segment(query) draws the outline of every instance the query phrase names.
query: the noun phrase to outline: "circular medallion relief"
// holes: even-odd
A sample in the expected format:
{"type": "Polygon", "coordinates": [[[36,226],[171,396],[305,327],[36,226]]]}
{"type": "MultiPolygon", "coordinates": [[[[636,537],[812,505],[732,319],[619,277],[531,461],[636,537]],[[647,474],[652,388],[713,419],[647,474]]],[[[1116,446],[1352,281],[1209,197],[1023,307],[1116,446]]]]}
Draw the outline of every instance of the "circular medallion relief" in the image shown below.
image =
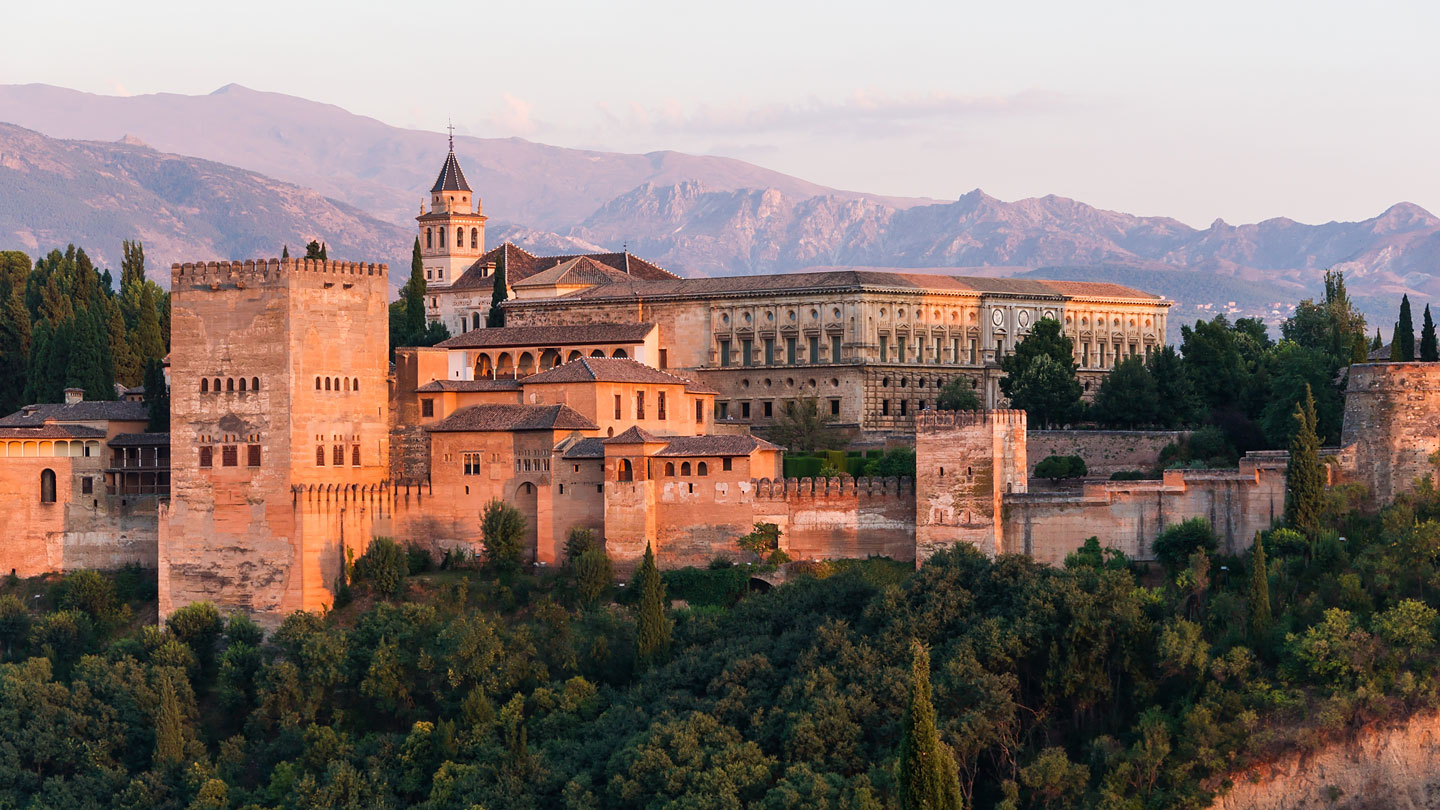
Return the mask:
{"type": "Polygon", "coordinates": [[[997,309],[992,312],[992,323],[998,327],[1003,325],[1004,321],[1004,314],[1002,310],[997,309]]]}
{"type": "Polygon", "coordinates": [[[1056,317],[1056,311],[1052,309],[1048,309],[1044,311],[1042,318],[1055,319],[1056,317]]]}
{"type": "Polygon", "coordinates": [[[1021,310],[1017,314],[1018,325],[1023,328],[1029,325],[1030,320],[1030,316],[1029,312],[1025,310],[1021,310]]]}

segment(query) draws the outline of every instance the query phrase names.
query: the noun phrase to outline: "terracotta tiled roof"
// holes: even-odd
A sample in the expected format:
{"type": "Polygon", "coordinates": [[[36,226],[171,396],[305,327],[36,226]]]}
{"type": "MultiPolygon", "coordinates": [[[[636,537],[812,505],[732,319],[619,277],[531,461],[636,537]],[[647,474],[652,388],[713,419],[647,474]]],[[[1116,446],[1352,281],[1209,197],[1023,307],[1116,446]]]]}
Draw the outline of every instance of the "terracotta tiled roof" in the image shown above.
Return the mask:
{"type": "Polygon", "coordinates": [[[105,430],[78,425],[54,424],[42,424],[31,427],[20,427],[0,426],[0,439],[86,439],[103,438],[106,434],[105,430]]]}
{"type": "Polygon", "coordinates": [[[456,392],[469,392],[520,391],[520,383],[512,379],[483,379],[481,380],[433,380],[415,389],[416,393],[431,393],[451,391],[456,392]]]}
{"type": "Polygon", "coordinates": [[[438,343],[438,348],[478,348],[533,347],[568,345],[628,343],[641,343],[656,325],[649,323],[611,324],[602,323],[564,326],[537,326],[497,327],[476,329],[438,343]]]}
{"type": "Polygon", "coordinates": [[[564,450],[562,457],[567,459],[604,458],[604,439],[597,437],[586,437],[573,442],[564,450]]]}
{"type": "Polygon", "coordinates": [[[581,256],[569,260],[547,270],[538,272],[519,281],[509,281],[510,285],[517,288],[562,285],[604,284],[630,279],[628,275],[612,268],[588,256],[581,256]]]}
{"type": "Polygon", "coordinates": [[[616,436],[605,439],[603,443],[612,444],[664,443],[667,439],[658,437],[638,426],[633,426],[616,436]]]}
{"type": "Polygon", "coordinates": [[[444,420],[427,428],[433,432],[474,432],[497,431],[565,430],[597,430],[597,425],[578,412],[565,405],[531,405],[487,404],[461,408],[444,420]]]}
{"type": "Polygon", "coordinates": [[[170,435],[167,431],[162,433],[127,433],[119,434],[110,440],[107,444],[113,447],[128,446],[170,446],[170,435]]]}
{"type": "Polygon", "coordinates": [[[758,449],[765,450],[780,450],[778,446],[752,435],[707,435],[703,436],[681,437],[670,439],[667,447],[654,455],[661,457],[732,456],[741,456],[748,455],[758,449]]]}
{"type": "Polygon", "coordinates": [[[73,404],[42,404],[29,406],[0,419],[0,427],[21,427],[38,425],[49,422],[106,421],[148,421],[148,404],[131,401],[98,401],[83,401],[73,404]]]}
{"type": "Polygon", "coordinates": [[[719,391],[704,384],[699,382],[687,380],[686,382],[685,391],[691,393],[714,394],[719,395],[719,391]]]}
{"type": "Polygon", "coordinates": [[[582,256],[609,267],[632,278],[648,280],[677,279],[676,275],[648,261],[627,252],[611,253],[577,254],[540,257],[508,242],[491,249],[481,257],[445,289],[493,288],[493,276],[484,275],[484,268],[491,262],[504,264],[507,282],[513,286],[517,282],[582,256]]]}
{"type": "MultiPolygon", "coordinates": [[[[939,274],[858,270],[831,271],[709,278],[654,280],[628,279],[577,291],[561,298],[565,301],[668,297],[681,298],[733,294],[752,294],[770,292],[794,292],[803,290],[854,291],[870,289],[988,294],[1006,294],[1039,297],[1081,296],[1159,301],[1161,296],[1117,284],[1108,283],[955,276],[939,274]]],[[[529,300],[507,301],[506,306],[524,307],[529,300]]]]}
{"type": "Polygon", "coordinates": [[[523,385],[560,383],[607,382],[677,385],[690,385],[689,380],[659,370],[630,359],[620,358],[580,358],[523,379],[523,385]]]}
{"type": "Polygon", "coordinates": [[[436,193],[444,191],[459,191],[470,192],[471,190],[461,170],[453,150],[448,154],[431,192],[436,193]]]}

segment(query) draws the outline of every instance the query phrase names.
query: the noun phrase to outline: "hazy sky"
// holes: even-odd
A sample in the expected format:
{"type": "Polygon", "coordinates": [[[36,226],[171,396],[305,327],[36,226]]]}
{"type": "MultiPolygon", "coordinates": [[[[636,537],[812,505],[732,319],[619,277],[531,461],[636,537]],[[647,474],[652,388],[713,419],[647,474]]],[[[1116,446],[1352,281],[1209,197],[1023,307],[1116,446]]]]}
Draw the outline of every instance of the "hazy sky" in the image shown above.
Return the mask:
{"type": "Polygon", "coordinates": [[[393,124],[439,130],[450,115],[460,132],[621,151],[677,150],[734,156],[835,187],[949,200],[977,186],[1004,200],[1053,193],[1132,213],[1170,215],[1201,227],[1219,216],[1234,224],[1283,215],[1308,222],[1366,218],[1403,199],[1440,213],[1440,2],[940,2],[511,2],[507,3],[131,2],[72,0],[65,3],[5,3],[0,83],[42,82],[107,94],[206,93],[231,82],[328,102],[393,124]]]}

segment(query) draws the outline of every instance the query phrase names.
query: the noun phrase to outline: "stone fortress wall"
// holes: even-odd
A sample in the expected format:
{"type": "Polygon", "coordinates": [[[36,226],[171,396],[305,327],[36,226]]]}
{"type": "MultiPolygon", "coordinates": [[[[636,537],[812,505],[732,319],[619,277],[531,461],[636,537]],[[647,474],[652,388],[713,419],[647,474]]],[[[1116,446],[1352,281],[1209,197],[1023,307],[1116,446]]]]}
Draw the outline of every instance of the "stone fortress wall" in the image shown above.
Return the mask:
{"type": "Polygon", "coordinates": [[[1430,458],[1440,450],[1440,364],[1420,362],[1355,364],[1351,366],[1345,398],[1339,468],[1344,479],[1364,484],[1377,504],[1389,502],[1397,495],[1411,491],[1417,480],[1438,470],[1430,458]]]}
{"type": "Polygon", "coordinates": [[[1150,471],[1158,466],[1161,452],[1167,445],[1179,442],[1189,435],[1189,431],[1099,430],[1034,430],[1027,435],[1029,473],[1033,476],[1036,465],[1048,456],[1078,456],[1086,462],[1089,477],[1107,477],[1117,472],[1128,471],[1150,471]]]}

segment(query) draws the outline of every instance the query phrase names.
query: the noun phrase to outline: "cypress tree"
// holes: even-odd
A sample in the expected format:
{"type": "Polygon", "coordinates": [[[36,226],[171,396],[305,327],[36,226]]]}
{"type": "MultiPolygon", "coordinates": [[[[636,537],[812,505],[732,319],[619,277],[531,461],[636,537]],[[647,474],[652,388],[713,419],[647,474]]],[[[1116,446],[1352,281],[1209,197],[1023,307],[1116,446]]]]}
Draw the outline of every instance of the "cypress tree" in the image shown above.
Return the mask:
{"type": "Polygon", "coordinates": [[[161,359],[152,357],[146,360],[144,383],[145,392],[144,398],[148,408],[149,425],[147,429],[151,432],[168,432],[170,411],[168,386],[166,386],[161,359]]]}
{"type": "Polygon", "coordinates": [[[282,252],[281,259],[289,259],[288,244],[282,245],[282,252]]]}
{"type": "Polygon", "coordinates": [[[1415,361],[1415,341],[1413,321],[1408,294],[1402,297],[1399,319],[1397,326],[1397,334],[1394,339],[1400,346],[1400,359],[1405,362],[1415,361]]]}
{"type": "Polygon", "coordinates": [[[487,316],[487,327],[504,327],[504,312],[500,305],[508,297],[505,261],[506,251],[500,250],[495,274],[493,278],[492,303],[487,316]]]}
{"type": "Polygon", "coordinates": [[[116,381],[128,388],[140,384],[144,373],[144,358],[136,353],[136,345],[127,329],[119,307],[112,299],[107,302],[108,319],[107,326],[108,347],[116,381]]]}
{"type": "Polygon", "coordinates": [[[319,257],[322,261],[328,261],[328,252],[326,244],[322,241],[320,250],[319,257]]]}
{"type": "Polygon", "coordinates": [[[25,308],[21,290],[15,286],[0,303],[0,414],[8,414],[26,404],[24,397],[31,351],[31,327],[29,315],[25,308]]]}
{"type": "Polygon", "coordinates": [[[306,252],[304,258],[308,260],[318,260],[322,258],[321,243],[316,240],[311,240],[306,246],[306,252]]]}
{"type": "Polygon", "coordinates": [[[122,263],[121,290],[131,284],[143,283],[145,279],[143,244],[138,241],[122,240],[122,263]]]}
{"type": "Polygon", "coordinates": [[[1248,614],[1252,641],[1259,641],[1269,630],[1272,619],[1272,613],[1268,580],[1267,562],[1260,533],[1257,532],[1252,546],[1248,614]]]}
{"type": "Polygon", "coordinates": [[[402,292],[405,302],[405,318],[406,342],[399,345],[412,345],[425,331],[425,319],[424,298],[427,286],[424,276],[423,260],[417,236],[413,243],[412,256],[412,265],[410,277],[402,292]]]}
{"type": "Polygon", "coordinates": [[[897,793],[901,810],[959,810],[963,803],[954,760],[948,748],[940,741],[936,724],[929,676],[930,662],[928,651],[917,641],[912,641],[912,663],[910,701],[903,719],[899,758],[896,768],[897,793]]]}
{"type": "Polygon", "coordinates": [[[113,371],[108,350],[108,331],[98,312],[93,308],[79,310],[72,322],[73,341],[67,364],[62,378],[64,387],[84,388],[86,399],[107,400],[114,398],[113,371]]]}
{"type": "Polygon", "coordinates": [[[1370,349],[1373,351],[1383,347],[1383,340],[1378,326],[1375,336],[1370,345],[1370,349]]]}
{"type": "Polygon", "coordinates": [[[1437,345],[1437,339],[1435,325],[1432,318],[1428,303],[1424,310],[1420,344],[1419,349],[1419,360],[1427,362],[1433,362],[1440,361],[1440,345],[1437,345]]]}
{"type": "Polygon", "coordinates": [[[665,589],[660,577],[651,546],[647,543],[646,552],[636,578],[636,586],[640,591],[637,619],[636,664],[638,669],[646,668],[660,658],[669,646],[672,626],[671,621],[665,614],[665,589]]]}
{"type": "Polygon", "coordinates": [[[1392,340],[1390,346],[1389,360],[1392,362],[1399,362],[1403,360],[1402,349],[1399,337],[1399,325],[1397,321],[1392,331],[1392,340]]]}
{"type": "Polygon", "coordinates": [[[160,317],[160,311],[155,298],[154,285],[147,283],[141,288],[138,318],[133,338],[133,346],[139,362],[143,364],[150,359],[162,359],[166,352],[160,317]]]}
{"type": "Polygon", "coordinates": [[[155,720],[156,746],[154,759],[155,765],[171,765],[180,763],[184,755],[183,720],[172,676],[162,670],[159,680],[159,704],[157,708],[155,720]]]}
{"type": "Polygon", "coordinates": [[[1316,432],[1316,415],[1313,394],[1307,383],[1304,403],[1297,403],[1294,417],[1297,422],[1297,429],[1290,442],[1290,456],[1286,473],[1286,491],[1285,516],[1286,524],[1313,539],[1318,533],[1324,490],[1325,474],[1319,459],[1319,442],[1316,432]]]}

